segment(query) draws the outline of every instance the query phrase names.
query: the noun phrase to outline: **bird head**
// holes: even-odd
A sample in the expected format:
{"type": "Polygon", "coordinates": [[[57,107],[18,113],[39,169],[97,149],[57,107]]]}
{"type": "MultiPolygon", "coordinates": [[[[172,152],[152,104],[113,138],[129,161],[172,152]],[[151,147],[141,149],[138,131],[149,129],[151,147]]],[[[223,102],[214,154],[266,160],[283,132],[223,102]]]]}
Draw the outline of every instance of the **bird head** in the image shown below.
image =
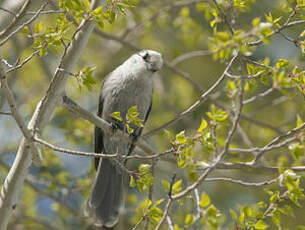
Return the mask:
{"type": "Polygon", "coordinates": [[[138,53],[138,54],[142,59],[148,70],[152,72],[156,72],[156,71],[160,70],[163,64],[163,60],[161,54],[155,51],[151,50],[143,50],[138,53]]]}

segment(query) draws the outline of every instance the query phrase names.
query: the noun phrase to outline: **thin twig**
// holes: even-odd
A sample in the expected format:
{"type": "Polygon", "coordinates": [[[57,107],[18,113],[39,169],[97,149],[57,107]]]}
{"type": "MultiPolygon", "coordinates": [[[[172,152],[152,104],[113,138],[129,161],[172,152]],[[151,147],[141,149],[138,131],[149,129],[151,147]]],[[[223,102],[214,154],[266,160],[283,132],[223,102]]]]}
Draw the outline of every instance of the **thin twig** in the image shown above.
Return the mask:
{"type": "Polygon", "coordinates": [[[1,112],[0,110],[0,115],[12,115],[12,113],[10,112],[1,112]]]}
{"type": "Polygon", "coordinates": [[[229,30],[232,35],[234,34],[234,30],[230,22],[229,23],[229,18],[228,20],[227,16],[223,10],[219,5],[216,0],[213,0],[213,1],[216,6],[218,10],[221,14],[225,22],[225,23],[227,26],[229,30]]]}
{"type": "Polygon", "coordinates": [[[172,221],[169,215],[168,214],[166,218],[168,225],[168,229],[170,230],[174,230],[174,226],[172,221]]]}
{"type": "MultiPolygon", "coordinates": [[[[40,15],[41,13],[41,15],[46,14],[64,14],[67,12],[64,10],[48,10],[46,11],[41,11],[40,15]]],[[[27,14],[25,15],[33,15],[37,12],[29,11],[25,13],[27,14]]]]}
{"type": "Polygon", "coordinates": [[[248,99],[243,101],[244,106],[245,105],[250,103],[258,99],[260,99],[268,95],[274,91],[274,89],[272,88],[270,88],[264,92],[261,93],[248,99]]]}
{"type": "Polygon", "coordinates": [[[214,178],[206,178],[205,181],[208,182],[213,182],[217,181],[226,182],[237,184],[244,186],[251,187],[260,187],[269,185],[278,182],[278,177],[273,179],[260,182],[248,182],[231,178],[227,177],[216,177],[214,178]]]}
{"type": "MultiPolygon", "coordinates": [[[[151,174],[154,178],[155,176],[155,172],[157,161],[154,159],[152,159],[151,162],[151,174]]],[[[153,184],[149,187],[149,191],[148,198],[152,203],[153,201],[153,193],[154,189],[153,188],[153,184]]],[[[150,221],[149,216],[147,216],[144,229],[147,230],[149,229],[149,225],[150,221]]]]}
{"type": "Polygon", "coordinates": [[[170,198],[169,198],[166,205],[164,210],[163,213],[163,214],[158,224],[155,229],[156,230],[160,230],[164,222],[167,218],[168,213],[172,203],[172,199],[170,198]]]}
{"type": "Polygon", "coordinates": [[[21,63],[7,70],[6,73],[10,73],[11,72],[21,68],[22,67],[32,59],[35,55],[39,54],[39,52],[41,51],[37,50],[35,51],[21,63]]]}
{"type": "MultiPolygon", "coordinates": [[[[198,188],[194,189],[194,192],[196,204],[196,213],[197,211],[196,216],[196,217],[195,221],[198,221],[200,219],[201,215],[200,199],[198,189],[196,189],[198,188]]],[[[207,177],[206,181],[208,179],[207,177]]]]}
{"type": "MultiPolygon", "coordinates": [[[[301,166],[283,167],[271,167],[256,164],[255,166],[253,163],[254,162],[242,162],[236,163],[226,162],[222,162],[224,163],[220,163],[215,166],[216,169],[227,170],[255,170],[261,172],[267,172],[278,173],[280,169],[288,169],[292,170],[296,172],[304,172],[305,170],[305,166],[301,166]]],[[[198,170],[205,170],[210,167],[213,167],[209,165],[208,166],[200,167],[198,167],[198,170]]]]}
{"type": "Polygon", "coordinates": [[[183,54],[174,59],[171,63],[174,67],[175,66],[180,63],[192,58],[197,57],[208,56],[212,54],[213,54],[213,52],[209,50],[197,50],[199,51],[194,51],[186,53],[183,54]]]}
{"type": "Polygon", "coordinates": [[[49,3],[44,3],[36,13],[35,15],[21,25],[15,30],[11,33],[3,40],[0,42],[0,46],[4,45],[9,39],[15,35],[26,26],[32,23],[40,14],[47,5],[49,3]]]}
{"type": "MultiPolygon", "coordinates": [[[[279,28],[275,30],[270,34],[266,37],[274,36],[273,35],[278,33],[285,29],[286,29],[293,26],[298,25],[305,24],[305,20],[300,20],[292,22],[290,22],[287,20],[284,24],[284,25],[279,28]]],[[[254,42],[248,43],[248,46],[255,46],[260,45],[263,41],[264,40],[260,39],[254,42]]],[[[290,18],[289,16],[288,19],[290,18]]]]}
{"type": "Polygon", "coordinates": [[[6,36],[7,36],[10,31],[14,28],[24,15],[26,11],[29,7],[31,2],[31,0],[26,0],[22,7],[21,8],[18,14],[14,14],[14,16],[15,16],[13,21],[8,25],[6,29],[3,30],[0,34],[0,39],[1,39],[6,36]]]}
{"type": "Polygon", "coordinates": [[[136,230],[141,224],[145,219],[146,217],[146,215],[143,215],[141,218],[135,225],[131,230],[136,230]]]}
{"type": "Polygon", "coordinates": [[[15,18],[17,18],[17,16],[15,12],[9,10],[2,7],[0,7],[0,10],[4,11],[10,14],[15,18]]]}

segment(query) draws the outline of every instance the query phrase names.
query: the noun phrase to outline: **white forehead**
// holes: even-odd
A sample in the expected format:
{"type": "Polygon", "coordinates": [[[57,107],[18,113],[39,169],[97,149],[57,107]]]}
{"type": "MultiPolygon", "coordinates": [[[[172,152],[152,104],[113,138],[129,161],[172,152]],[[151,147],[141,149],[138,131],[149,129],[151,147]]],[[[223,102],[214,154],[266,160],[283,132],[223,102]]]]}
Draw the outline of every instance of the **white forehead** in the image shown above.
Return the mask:
{"type": "Polygon", "coordinates": [[[150,50],[143,50],[138,53],[140,56],[143,56],[148,53],[149,56],[159,58],[157,59],[161,59],[162,57],[160,53],[156,51],[150,50]]]}

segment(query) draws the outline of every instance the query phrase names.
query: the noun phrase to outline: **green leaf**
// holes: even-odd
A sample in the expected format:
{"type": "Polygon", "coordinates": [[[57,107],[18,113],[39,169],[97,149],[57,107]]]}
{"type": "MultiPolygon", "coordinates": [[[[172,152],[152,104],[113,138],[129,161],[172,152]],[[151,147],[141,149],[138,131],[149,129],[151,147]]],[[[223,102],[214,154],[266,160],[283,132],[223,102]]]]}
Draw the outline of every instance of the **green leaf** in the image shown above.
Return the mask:
{"type": "Polygon", "coordinates": [[[151,208],[150,209],[148,215],[150,219],[149,219],[153,226],[156,226],[158,224],[162,217],[163,212],[162,211],[159,207],[158,208],[156,204],[151,208]]]}
{"type": "Polygon", "coordinates": [[[189,164],[188,171],[188,176],[189,180],[196,181],[198,180],[198,175],[194,164],[190,165],[189,164]]]}
{"type": "Polygon", "coordinates": [[[129,186],[131,187],[135,187],[136,185],[134,178],[134,177],[132,174],[130,177],[130,181],[129,186]]]}
{"type": "Polygon", "coordinates": [[[252,20],[252,24],[255,28],[256,27],[260,24],[260,18],[258,17],[257,17],[252,20]]]}
{"type": "Polygon", "coordinates": [[[130,126],[127,122],[125,125],[127,129],[128,134],[132,134],[134,131],[134,129],[130,127],[130,126]]]}
{"type": "Polygon", "coordinates": [[[174,195],[178,193],[180,190],[181,192],[182,180],[178,180],[172,187],[172,194],[174,195]]]}
{"type": "Polygon", "coordinates": [[[280,69],[285,68],[289,65],[289,61],[285,59],[279,59],[275,65],[276,68],[280,69]]]}
{"type": "Polygon", "coordinates": [[[214,121],[218,121],[221,122],[226,120],[228,116],[226,111],[219,109],[217,109],[215,105],[212,105],[211,108],[211,112],[207,112],[208,117],[212,120],[214,121]]]}
{"type": "Polygon", "coordinates": [[[239,221],[239,223],[243,224],[245,220],[245,213],[246,212],[242,211],[238,221],[239,221]]]}
{"type": "Polygon", "coordinates": [[[126,118],[127,122],[129,122],[139,127],[143,127],[143,119],[139,118],[139,114],[137,106],[133,106],[129,108],[127,114],[126,113],[126,118]]]}
{"type": "Polygon", "coordinates": [[[161,183],[162,183],[164,187],[166,192],[168,192],[170,188],[170,183],[168,181],[162,180],[161,179],[161,183]]]}
{"type": "Polygon", "coordinates": [[[197,131],[199,133],[201,133],[208,125],[207,121],[206,120],[202,118],[200,126],[197,131]]]}
{"type": "Polygon", "coordinates": [[[209,196],[205,193],[203,193],[200,200],[200,205],[202,208],[206,207],[210,204],[210,200],[209,196]]]}
{"type": "Polygon", "coordinates": [[[99,6],[91,12],[92,16],[96,17],[100,16],[98,15],[101,14],[103,10],[103,6],[99,6]]]}
{"type": "Polygon", "coordinates": [[[152,175],[150,174],[146,174],[142,176],[141,177],[141,178],[137,180],[137,185],[140,192],[144,192],[148,190],[150,186],[152,186],[154,182],[154,179],[152,175]]]}
{"type": "Polygon", "coordinates": [[[144,174],[149,173],[150,169],[151,169],[151,165],[147,164],[140,164],[139,169],[140,174],[144,174]]]}
{"type": "Polygon", "coordinates": [[[39,23],[35,25],[33,31],[34,29],[34,32],[38,34],[38,33],[42,32],[42,31],[44,27],[43,22],[39,22],[39,23]]]}
{"type": "Polygon", "coordinates": [[[302,126],[304,122],[299,114],[297,116],[297,123],[296,127],[298,128],[302,126]]]}
{"type": "Polygon", "coordinates": [[[185,144],[187,140],[187,138],[185,136],[185,131],[182,131],[176,135],[176,140],[178,143],[179,144],[185,144]]]}
{"type": "Polygon", "coordinates": [[[111,114],[111,118],[112,117],[120,121],[124,121],[123,120],[121,116],[121,113],[119,112],[114,112],[111,114]]]}
{"type": "Polygon", "coordinates": [[[213,205],[211,205],[206,209],[206,213],[207,211],[208,216],[213,217],[217,217],[219,213],[219,210],[213,205]]]}
{"type": "Polygon", "coordinates": [[[237,220],[237,216],[236,212],[232,209],[230,209],[230,213],[232,217],[232,218],[235,222],[237,220]]]}
{"type": "Polygon", "coordinates": [[[291,152],[292,156],[297,160],[301,160],[300,159],[303,155],[304,157],[305,151],[304,145],[303,145],[299,143],[293,143],[288,146],[290,147],[288,147],[291,152]]]}
{"type": "Polygon", "coordinates": [[[265,224],[262,220],[259,220],[255,225],[255,229],[262,230],[266,229],[268,226],[269,225],[265,224]]]}
{"type": "Polygon", "coordinates": [[[185,217],[184,224],[189,226],[193,224],[194,222],[194,216],[191,214],[189,214],[185,217]]]}

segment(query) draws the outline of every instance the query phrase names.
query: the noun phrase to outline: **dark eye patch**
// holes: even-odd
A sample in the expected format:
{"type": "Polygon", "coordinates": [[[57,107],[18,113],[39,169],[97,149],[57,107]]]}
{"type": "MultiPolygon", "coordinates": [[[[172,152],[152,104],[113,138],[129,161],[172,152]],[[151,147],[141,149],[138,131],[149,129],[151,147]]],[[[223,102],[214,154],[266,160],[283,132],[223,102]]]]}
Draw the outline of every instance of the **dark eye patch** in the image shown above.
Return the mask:
{"type": "Polygon", "coordinates": [[[142,57],[146,62],[148,60],[149,54],[147,53],[142,57]]]}

